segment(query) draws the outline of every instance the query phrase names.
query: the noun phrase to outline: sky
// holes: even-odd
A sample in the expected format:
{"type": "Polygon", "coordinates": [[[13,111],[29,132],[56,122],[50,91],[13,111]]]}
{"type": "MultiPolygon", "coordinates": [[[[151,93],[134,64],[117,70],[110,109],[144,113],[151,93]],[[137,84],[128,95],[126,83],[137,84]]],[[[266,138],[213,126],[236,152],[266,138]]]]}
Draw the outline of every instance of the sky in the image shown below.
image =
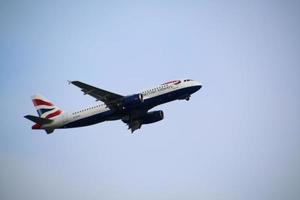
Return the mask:
{"type": "Polygon", "coordinates": [[[91,199],[123,200],[129,199],[162,200],[166,199],[251,200],[264,200],[299,199],[300,193],[300,66],[300,18],[299,14],[300,2],[291,0],[259,1],[66,1],[4,1],[0,1],[0,87],[1,91],[0,174],[0,199],[10,200],[91,199]],[[165,111],[165,119],[155,124],[145,125],[132,135],[121,121],[107,122],[83,128],[59,130],[48,136],[44,131],[31,130],[32,123],[22,117],[27,114],[36,114],[30,96],[37,93],[42,94],[65,111],[73,111],[85,106],[96,104],[93,98],[83,95],[79,89],[67,83],[68,80],[79,80],[103,89],[124,95],[132,94],[167,81],[182,78],[190,78],[203,83],[202,89],[193,95],[190,101],[177,101],[152,109],[165,111]]]}

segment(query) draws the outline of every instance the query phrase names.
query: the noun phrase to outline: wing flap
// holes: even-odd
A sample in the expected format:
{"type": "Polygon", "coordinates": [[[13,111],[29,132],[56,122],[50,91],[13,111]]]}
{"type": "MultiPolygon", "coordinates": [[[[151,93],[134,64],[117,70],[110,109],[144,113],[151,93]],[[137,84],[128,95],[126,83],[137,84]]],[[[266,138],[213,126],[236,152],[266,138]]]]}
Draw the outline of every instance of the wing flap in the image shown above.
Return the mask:
{"type": "Polygon", "coordinates": [[[134,120],[136,121],[132,121],[127,123],[128,127],[128,129],[132,130],[131,131],[132,134],[135,130],[136,130],[140,129],[142,125],[141,121],[139,120],[134,120]]]}

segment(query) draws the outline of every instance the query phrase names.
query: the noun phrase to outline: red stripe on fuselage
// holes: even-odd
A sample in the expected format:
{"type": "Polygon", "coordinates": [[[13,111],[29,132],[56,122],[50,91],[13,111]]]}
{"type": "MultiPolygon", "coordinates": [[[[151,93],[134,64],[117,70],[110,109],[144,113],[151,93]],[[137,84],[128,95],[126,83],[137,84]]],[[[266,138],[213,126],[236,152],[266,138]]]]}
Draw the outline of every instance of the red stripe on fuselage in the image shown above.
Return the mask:
{"type": "Polygon", "coordinates": [[[48,119],[56,116],[62,113],[62,111],[61,110],[57,110],[56,112],[50,114],[45,117],[46,118],[48,119]]]}
{"type": "Polygon", "coordinates": [[[32,101],[35,107],[36,106],[45,105],[50,106],[54,106],[52,103],[44,101],[40,99],[32,99],[32,101]]]}

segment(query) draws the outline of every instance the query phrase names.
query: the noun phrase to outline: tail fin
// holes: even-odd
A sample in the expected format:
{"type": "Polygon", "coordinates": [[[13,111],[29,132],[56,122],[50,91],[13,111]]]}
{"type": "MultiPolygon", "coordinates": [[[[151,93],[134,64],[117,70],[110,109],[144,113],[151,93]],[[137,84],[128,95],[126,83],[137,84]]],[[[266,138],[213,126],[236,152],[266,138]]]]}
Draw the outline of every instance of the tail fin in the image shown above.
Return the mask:
{"type": "Polygon", "coordinates": [[[51,119],[52,118],[58,116],[63,112],[60,108],[56,106],[44,97],[40,95],[35,95],[33,96],[32,97],[32,101],[36,109],[38,114],[40,117],[41,118],[51,119]]]}

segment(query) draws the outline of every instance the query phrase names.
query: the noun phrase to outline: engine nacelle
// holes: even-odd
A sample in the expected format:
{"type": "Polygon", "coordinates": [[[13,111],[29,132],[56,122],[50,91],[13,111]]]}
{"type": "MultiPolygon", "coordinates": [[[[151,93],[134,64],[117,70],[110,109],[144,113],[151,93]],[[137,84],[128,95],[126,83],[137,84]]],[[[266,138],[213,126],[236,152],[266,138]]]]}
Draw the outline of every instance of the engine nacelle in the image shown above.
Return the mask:
{"type": "Polygon", "coordinates": [[[143,95],[141,94],[136,94],[132,95],[124,97],[122,104],[123,108],[128,109],[128,108],[132,108],[137,106],[144,102],[143,95]]]}
{"type": "Polygon", "coordinates": [[[148,112],[142,119],[142,124],[148,124],[157,122],[163,119],[164,118],[164,114],[163,111],[159,110],[160,111],[156,111],[148,112]]]}

